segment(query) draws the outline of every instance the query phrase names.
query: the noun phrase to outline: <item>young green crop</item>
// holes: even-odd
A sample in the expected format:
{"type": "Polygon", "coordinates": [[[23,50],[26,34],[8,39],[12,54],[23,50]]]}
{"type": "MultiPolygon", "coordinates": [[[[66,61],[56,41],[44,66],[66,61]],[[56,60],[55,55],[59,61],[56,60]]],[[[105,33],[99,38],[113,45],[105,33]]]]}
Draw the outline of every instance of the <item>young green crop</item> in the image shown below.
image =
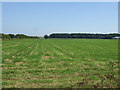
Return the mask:
{"type": "Polygon", "coordinates": [[[62,87],[65,88],[118,88],[118,40],[106,39],[14,39],[12,40],[3,40],[2,47],[2,70],[3,88],[51,88],[49,87],[56,88],[62,87]]]}

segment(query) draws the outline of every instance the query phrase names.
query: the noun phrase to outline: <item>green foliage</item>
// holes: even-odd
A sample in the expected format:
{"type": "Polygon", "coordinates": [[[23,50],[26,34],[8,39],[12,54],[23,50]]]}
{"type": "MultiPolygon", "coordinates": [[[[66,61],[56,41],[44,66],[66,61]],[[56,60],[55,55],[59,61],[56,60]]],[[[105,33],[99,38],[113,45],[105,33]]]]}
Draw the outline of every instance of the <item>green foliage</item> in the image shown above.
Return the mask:
{"type": "Polygon", "coordinates": [[[47,39],[48,39],[49,36],[48,35],[44,35],[44,38],[47,39]]]}
{"type": "Polygon", "coordinates": [[[7,34],[11,37],[9,38],[15,38],[15,35],[13,34],[7,34]]]}
{"type": "Polygon", "coordinates": [[[4,39],[8,39],[15,38],[20,39],[33,38],[37,38],[38,39],[40,37],[34,36],[29,36],[22,34],[15,34],[17,35],[11,34],[0,34],[0,38],[4,39]]]}
{"type": "Polygon", "coordinates": [[[119,37],[120,35],[120,34],[116,33],[106,34],[99,34],[85,33],[70,33],[72,34],[64,33],[53,33],[52,35],[51,33],[49,37],[52,38],[77,38],[90,39],[112,39],[114,37],[119,37]]]}
{"type": "Polygon", "coordinates": [[[10,36],[6,34],[2,34],[2,38],[5,39],[10,39],[11,37],[10,36]]]}

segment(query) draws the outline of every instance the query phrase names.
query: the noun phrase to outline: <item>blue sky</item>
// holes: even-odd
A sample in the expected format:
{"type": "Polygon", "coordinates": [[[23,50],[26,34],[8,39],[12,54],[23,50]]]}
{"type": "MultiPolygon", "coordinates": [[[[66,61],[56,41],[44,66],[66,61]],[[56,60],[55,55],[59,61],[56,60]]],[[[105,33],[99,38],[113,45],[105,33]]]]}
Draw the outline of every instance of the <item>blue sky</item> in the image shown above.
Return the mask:
{"type": "Polygon", "coordinates": [[[20,33],[28,35],[32,35],[43,36],[44,34],[48,34],[61,32],[68,33],[75,32],[79,32],[79,33],[83,32],[88,33],[86,32],[97,33],[107,33],[118,32],[118,3],[116,2],[15,2],[3,2],[2,5],[2,27],[3,25],[2,32],[5,33],[11,33],[15,34],[20,33]]]}
{"type": "Polygon", "coordinates": [[[0,32],[2,32],[2,3],[0,1],[0,14],[1,12],[0,17],[0,32]]]}

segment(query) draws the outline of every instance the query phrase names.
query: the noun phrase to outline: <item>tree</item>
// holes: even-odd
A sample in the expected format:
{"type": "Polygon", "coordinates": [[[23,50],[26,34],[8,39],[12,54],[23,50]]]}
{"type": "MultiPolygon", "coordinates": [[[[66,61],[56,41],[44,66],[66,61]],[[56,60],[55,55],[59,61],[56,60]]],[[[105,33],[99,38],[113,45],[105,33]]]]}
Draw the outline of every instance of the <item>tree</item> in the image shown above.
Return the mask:
{"type": "Polygon", "coordinates": [[[48,35],[44,35],[44,37],[46,40],[49,36],[48,35]]]}
{"type": "Polygon", "coordinates": [[[14,34],[7,34],[12,38],[14,38],[14,34]]]}
{"type": "Polygon", "coordinates": [[[5,39],[10,39],[11,37],[10,36],[6,34],[2,34],[2,38],[5,39]]]}
{"type": "Polygon", "coordinates": [[[22,34],[17,34],[15,37],[20,39],[28,37],[26,35],[22,34]]]}
{"type": "Polygon", "coordinates": [[[49,38],[78,38],[91,39],[111,39],[116,36],[120,36],[120,34],[117,33],[113,34],[99,34],[95,33],[97,34],[87,33],[73,33],[69,34],[65,33],[52,33],[54,34],[50,34],[49,38]]]}

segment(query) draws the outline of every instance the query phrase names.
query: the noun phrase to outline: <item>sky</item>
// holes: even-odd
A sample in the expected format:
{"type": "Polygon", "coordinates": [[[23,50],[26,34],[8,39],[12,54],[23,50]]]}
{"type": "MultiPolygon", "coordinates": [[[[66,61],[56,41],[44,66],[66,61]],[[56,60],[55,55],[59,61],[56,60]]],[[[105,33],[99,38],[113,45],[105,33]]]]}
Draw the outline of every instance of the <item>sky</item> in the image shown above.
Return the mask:
{"type": "Polygon", "coordinates": [[[118,3],[116,2],[3,2],[2,5],[2,32],[8,34],[8,33],[17,34],[23,34],[37,36],[42,36],[46,34],[57,33],[102,33],[117,33],[118,31],[118,3]]]}
{"type": "Polygon", "coordinates": [[[0,1],[0,32],[2,32],[2,3],[0,1]]]}

